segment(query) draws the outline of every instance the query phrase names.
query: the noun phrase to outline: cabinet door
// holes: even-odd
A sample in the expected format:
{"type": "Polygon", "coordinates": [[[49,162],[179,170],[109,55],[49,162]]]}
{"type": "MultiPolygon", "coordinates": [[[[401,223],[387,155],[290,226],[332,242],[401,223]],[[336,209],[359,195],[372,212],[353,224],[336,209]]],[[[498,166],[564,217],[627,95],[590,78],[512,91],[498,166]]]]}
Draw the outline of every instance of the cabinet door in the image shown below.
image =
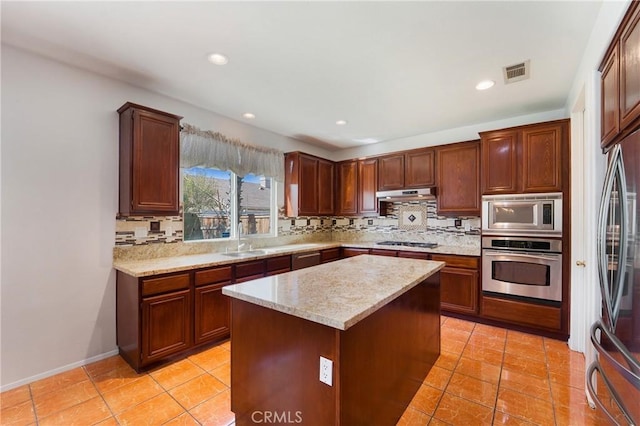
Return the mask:
{"type": "Polygon", "coordinates": [[[405,167],[405,157],[402,153],[401,154],[393,155],[382,157],[378,159],[378,174],[379,178],[378,187],[379,190],[385,190],[400,189],[404,188],[405,182],[404,183],[405,167]]]}
{"type": "Polygon", "coordinates": [[[434,150],[430,149],[424,150],[405,153],[405,188],[417,188],[435,186],[434,150]]]}
{"type": "Polygon", "coordinates": [[[142,299],[142,363],[144,364],[184,350],[191,346],[191,303],[190,290],[181,291],[142,299]]]}
{"type": "Polygon", "coordinates": [[[318,211],[318,160],[315,158],[306,156],[301,154],[299,157],[299,186],[298,190],[299,202],[299,214],[311,216],[317,215],[318,211]]]}
{"type": "Polygon", "coordinates": [[[441,308],[445,310],[470,314],[476,314],[478,309],[478,272],[473,270],[445,267],[440,272],[441,302],[441,308]]]}
{"type": "Polygon", "coordinates": [[[602,70],[601,80],[601,144],[604,148],[618,134],[620,129],[619,124],[619,95],[620,91],[619,82],[619,66],[618,45],[616,45],[602,70]]]}
{"type": "Polygon", "coordinates": [[[230,331],[230,301],[228,297],[222,294],[222,287],[231,283],[231,281],[199,287],[195,289],[195,343],[198,344],[210,341],[221,340],[229,337],[230,331]]]}
{"type": "Polygon", "coordinates": [[[619,43],[620,63],[620,128],[624,129],[640,116],[640,7],[636,6],[636,10],[622,32],[619,43]]]}
{"type": "Polygon", "coordinates": [[[562,190],[562,144],[564,139],[562,123],[545,126],[538,126],[524,129],[522,135],[523,165],[522,170],[523,192],[553,192],[562,190]]]}
{"type": "Polygon", "coordinates": [[[479,142],[456,144],[437,150],[437,163],[439,192],[437,198],[437,208],[439,214],[448,215],[459,215],[480,216],[480,173],[480,146],[479,142]]]}
{"type": "Polygon", "coordinates": [[[357,190],[358,178],[358,163],[355,161],[347,161],[338,164],[338,173],[337,210],[336,214],[341,215],[355,215],[358,211],[358,194],[357,190]]]}
{"type": "Polygon", "coordinates": [[[318,160],[318,194],[319,198],[318,203],[318,215],[333,215],[335,210],[334,203],[335,198],[334,193],[334,171],[335,167],[332,161],[318,160]]]}
{"type": "Polygon", "coordinates": [[[481,143],[482,157],[482,194],[514,193],[518,192],[518,171],[517,167],[518,153],[518,131],[507,131],[505,132],[495,132],[483,134],[481,143]]]}
{"type": "Polygon", "coordinates": [[[378,179],[377,174],[378,170],[377,165],[377,159],[358,160],[358,199],[359,203],[358,207],[359,213],[363,214],[378,213],[378,208],[376,195],[378,179]]]}
{"type": "Polygon", "coordinates": [[[179,142],[179,121],[173,117],[169,117],[150,111],[135,109],[133,113],[132,190],[131,213],[156,213],[166,215],[177,215],[179,210],[178,203],[179,142]]]}

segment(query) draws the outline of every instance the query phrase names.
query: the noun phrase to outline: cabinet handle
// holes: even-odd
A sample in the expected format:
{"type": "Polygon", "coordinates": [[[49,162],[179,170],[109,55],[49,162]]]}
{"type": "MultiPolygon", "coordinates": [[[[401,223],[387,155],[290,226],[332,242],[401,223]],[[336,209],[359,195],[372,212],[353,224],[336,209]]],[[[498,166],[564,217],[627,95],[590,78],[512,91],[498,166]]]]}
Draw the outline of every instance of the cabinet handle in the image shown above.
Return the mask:
{"type": "Polygon", "coordinates": [[[581,260],[577,261],[576,262],[576,266],[585,267],[586,267],[586,263],[583,261],[579,261],[581,260]]]}

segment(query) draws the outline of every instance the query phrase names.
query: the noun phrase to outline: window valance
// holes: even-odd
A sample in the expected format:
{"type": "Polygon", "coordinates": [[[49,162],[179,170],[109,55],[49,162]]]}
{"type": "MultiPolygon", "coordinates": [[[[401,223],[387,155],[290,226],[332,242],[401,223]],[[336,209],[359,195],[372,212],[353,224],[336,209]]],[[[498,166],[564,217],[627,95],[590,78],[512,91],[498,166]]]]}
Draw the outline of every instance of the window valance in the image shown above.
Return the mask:
{"type": "Polygon", "coordinates": [[[185,168],[198,167],[208,167],[231,171],[240,176],[245,176],[249,174],[260,175],[272,178],[279,182],[284,182],[284,153],[278,150],[246,144],[236,139],[231,139],[220,133],[211,131],[204,131],[190,124],[182,124],[183,128],[180,134],[181,144],[180,166],[185,168]]]}

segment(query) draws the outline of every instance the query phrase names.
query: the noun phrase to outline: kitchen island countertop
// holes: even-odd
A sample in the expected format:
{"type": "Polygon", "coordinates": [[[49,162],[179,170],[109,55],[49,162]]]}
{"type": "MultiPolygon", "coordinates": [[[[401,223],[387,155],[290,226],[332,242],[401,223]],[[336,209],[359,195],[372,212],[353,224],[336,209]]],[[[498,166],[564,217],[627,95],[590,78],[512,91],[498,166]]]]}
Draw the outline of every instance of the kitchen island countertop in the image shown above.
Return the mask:
{"type": "Polygon", "coordinates": [[[261,306],[341,330],[345,330],[420,283],[444,267],[445,263],[441,262],[402,258],[366,255],[361,255],[322,265],[278,275],[258,279],[248,282],[224,287],[222,291],[225,295],[261,306]]]}

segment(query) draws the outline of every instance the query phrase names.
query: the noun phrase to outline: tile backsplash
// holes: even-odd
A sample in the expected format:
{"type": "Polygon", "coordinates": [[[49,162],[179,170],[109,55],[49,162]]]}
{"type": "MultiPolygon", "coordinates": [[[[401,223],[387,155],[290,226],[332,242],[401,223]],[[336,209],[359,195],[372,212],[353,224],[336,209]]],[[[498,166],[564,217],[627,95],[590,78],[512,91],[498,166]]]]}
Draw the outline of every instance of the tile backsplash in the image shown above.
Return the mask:
{"type": "MultiPolygon", "coordinates": [[[[477,246],[480,241],[480,217],[449,217],[437,216],[436,201],[419,201],[413,202],[393,203],[387,211],[387,216],[355,217],[280,217],[278,221],[278,238],[255,238],[256,246],[271,244],[284,244],[311,240],[357,242],[392,240],[435,242],[442,245],[477,246]]],[[[117,247],[124,247],[178,243],[183,241],[183,220],[181,216],[169,217],[140,217],[116,218],[116,238],[115,243],[117,247]]],[[[227,247],[229,240],[210,243],[227,247]]]]}

